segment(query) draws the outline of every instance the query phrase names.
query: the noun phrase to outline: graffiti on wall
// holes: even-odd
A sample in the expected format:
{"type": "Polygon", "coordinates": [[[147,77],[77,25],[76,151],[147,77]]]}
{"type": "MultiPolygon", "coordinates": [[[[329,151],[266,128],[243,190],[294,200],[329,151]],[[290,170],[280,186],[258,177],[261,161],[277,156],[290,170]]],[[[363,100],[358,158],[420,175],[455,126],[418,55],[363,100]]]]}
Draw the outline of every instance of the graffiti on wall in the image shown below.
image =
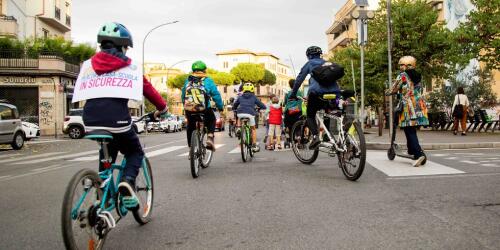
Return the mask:
{"type": "Polygon", "coordinates": [[[40,118],[39,116],[40,122],[41,124],[48,125],[52,123],[53,121],[53,109],[52,100],[42,100],[40,103],[40,118]]]}

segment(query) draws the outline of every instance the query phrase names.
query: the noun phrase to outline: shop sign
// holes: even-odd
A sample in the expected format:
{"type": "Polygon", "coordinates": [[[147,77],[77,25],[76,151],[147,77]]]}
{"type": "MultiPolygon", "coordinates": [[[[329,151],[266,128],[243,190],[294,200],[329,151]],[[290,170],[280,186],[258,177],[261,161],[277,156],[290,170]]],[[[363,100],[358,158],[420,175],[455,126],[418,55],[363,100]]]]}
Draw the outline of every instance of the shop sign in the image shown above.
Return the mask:
{"type": "Polygon", "coordinates": [[[6,84],[36,84],[36,78],[30,77],[21,77],[14,76],[10,77],[5,77],[2,82],[6,84]]]}

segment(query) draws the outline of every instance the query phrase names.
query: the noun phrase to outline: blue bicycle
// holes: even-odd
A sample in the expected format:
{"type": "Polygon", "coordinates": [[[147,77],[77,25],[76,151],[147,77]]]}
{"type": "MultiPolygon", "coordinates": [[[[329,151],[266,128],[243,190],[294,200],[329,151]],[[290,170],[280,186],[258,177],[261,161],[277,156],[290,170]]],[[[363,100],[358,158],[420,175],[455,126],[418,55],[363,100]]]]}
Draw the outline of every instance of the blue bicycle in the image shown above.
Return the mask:
{"type": "MultiPolygon", "coordinates": [[[[82,169],[74,175],[66,189],[62,207],[62,232],[65,245],[67,249],[102,249],[107,235],[116,226],[117,222],[131,212],[138,223],[142,225],[147,223],[151,220],[154,192],[152,169],[148,159],[144,157],[136,182],[136,194],[139,201],[138,209],[128,210],[130,202],[118,192],[118,180],[122,177],[125,166],[125,159],[119,164],[113,164],[108,151],[108,145],[113,139],[112,133],[105,131],[96,131],[87,134],[85,138],[97,141],[103,152],[104,156],[100,163],[104,170],[98,173],[90,169],[82,169]],[[115,209],[117,217],[113,214],[115,209]],[[115,176],[115,170],[119,172],[115,176]]],[[[137,122],[152,116],[148,114],[140,118],[137,122]]]]}

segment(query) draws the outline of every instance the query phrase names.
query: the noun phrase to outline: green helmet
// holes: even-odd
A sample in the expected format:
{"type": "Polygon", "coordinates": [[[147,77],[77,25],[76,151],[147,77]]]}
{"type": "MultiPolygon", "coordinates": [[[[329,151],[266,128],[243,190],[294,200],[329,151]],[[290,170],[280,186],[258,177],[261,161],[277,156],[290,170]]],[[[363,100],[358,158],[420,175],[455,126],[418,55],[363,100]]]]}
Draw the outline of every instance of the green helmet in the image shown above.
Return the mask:
{"type": "Polygon", "coordinates": [[[97,36],[98,43],[102,43],[104,41],[109,41],[118,46],[124,46],[133,47],[133,43],[131,34],[129,30],[123,25],[119,23],[113,22],[108,22],[101,27],[97,36]]]}
{"type": "Polygon", "coordinates": [[[192,64],[192,70],[193,72],[198,71],[205,71],[207,68],[206,64],[202,61],[197,61],[192,64]]]}

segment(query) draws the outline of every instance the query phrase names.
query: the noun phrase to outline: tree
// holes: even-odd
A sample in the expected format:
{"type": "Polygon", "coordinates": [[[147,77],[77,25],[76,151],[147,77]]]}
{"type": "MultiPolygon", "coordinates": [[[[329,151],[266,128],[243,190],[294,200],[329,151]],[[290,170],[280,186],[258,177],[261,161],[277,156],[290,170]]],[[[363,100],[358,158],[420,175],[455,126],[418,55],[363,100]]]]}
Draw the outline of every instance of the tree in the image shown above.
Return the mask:
{"type": "Polygon", "coordinates": [[[260,85],[272,85],[276,84],[276,75],[274,74],[270,71],[266,69],[265,70],[264,75],[262,79],[257,83],[260,85]]]}
{"type": "Polygon", "coordinates": [[[189,75],[190,74],[180,74],[182,75],[177,75],[176,77],[168,79],[167,85],[170,87],[180,89],[184,86],[184,84],[187,79],[189,75]]]}
{"type": "Polygon", "coordinates": [[[216,70],[212,69],[208,69],[207,71],[207,75],[214,81],[216,85],[226,86],[233,85],[235,81],[236,77],[233,74],[224,72],[220,72],[216,70]]]}
{"type": "MultiPolygon", "coordinates": [[[[167,100],[167,104],[170,111],[171,110],[173,109],[174,102],[170,100],[172,100],[174,99],[172,95],[172,94],[161,92],[160,94],[164,100],[167,100]]],[[[146,98],[145,103],[145,112],[149,113],[157,110],[155,106],[150,102],[146,98]]]]}
{"type": "Polygon", "coordinates": [[[238,65],[231,70],[231,74],[232,74],[236,77],[236,81],[239,82],[246,82],[257,83],[263,79],[265,72],[265,70],[263,66],[258,64],[248,63],[239,63],[238,65]]]}
{"type": "Polygon", "coordinates": [[[491,69],[500,69],[500,41],[500,29],[499,25],[500,21],[500,0],[470,0],[475,6],[475,10],[472,10],[467,17],[467,21],[461,23],[456,30],[455,42],[461,46],[461,52],[458,56],[468,55],[468,57],[476,58],[480,61],[486,63],[487,67],[491,69]]]}

